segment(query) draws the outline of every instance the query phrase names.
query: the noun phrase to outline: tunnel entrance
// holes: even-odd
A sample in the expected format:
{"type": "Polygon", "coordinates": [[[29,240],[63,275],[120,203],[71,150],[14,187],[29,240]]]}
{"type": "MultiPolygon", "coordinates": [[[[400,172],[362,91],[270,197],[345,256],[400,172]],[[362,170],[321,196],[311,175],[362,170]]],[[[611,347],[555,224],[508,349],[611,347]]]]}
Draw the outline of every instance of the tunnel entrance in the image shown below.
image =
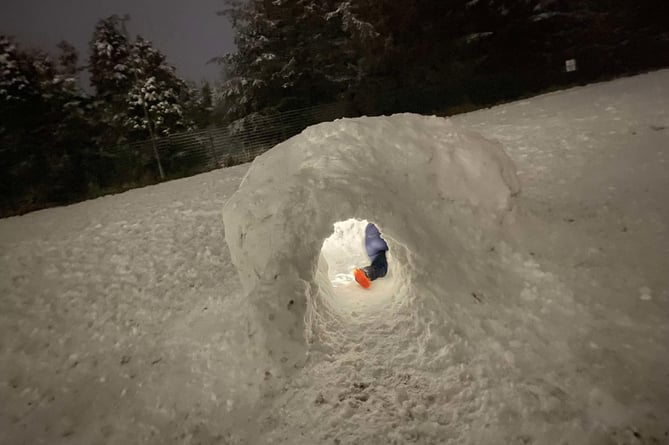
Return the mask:
{"type": "Polygon", "coordinates": [[[403,274],[401,266],[395,261],[393,254],[394,246],[393,239],[387,234],[383,232],[383,227],[373,222],[381,230],[382,236],[391,249],[387,252],[388,272],[386,276],[373,281],[371,287],[367,289],[362,288],[354,279],[352,272],[354,268],[368,266],[370,262],[365,250],[365,228],[370,221],[363,219],[349,219],[334,223],[332,234],[324,240],[318,266],[319,274],[318,279],[322,294],[327,301],[327,306],[340,315],[359,315],[371,311],[377,312],[381,310],[386,311],[396,308],[402,294],[401,290],[406,281],[402,279],[403,274]]]}

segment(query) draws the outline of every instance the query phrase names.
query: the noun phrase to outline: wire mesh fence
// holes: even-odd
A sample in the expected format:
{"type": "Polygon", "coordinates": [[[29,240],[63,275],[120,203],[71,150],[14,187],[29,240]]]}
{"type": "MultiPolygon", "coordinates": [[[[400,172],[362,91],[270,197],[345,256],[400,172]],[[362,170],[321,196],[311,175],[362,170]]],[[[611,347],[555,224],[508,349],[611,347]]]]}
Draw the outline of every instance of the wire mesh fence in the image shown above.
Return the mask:
{"type": "Polygon", "coordinates": [[[344,103],[333,103],[325,105],[300,109],[269,115],[251,116],[225,127],[217,127],[175,134],[160,138],[110,147],[102,151],[120,183],[134,182],[141,178],[159,180],[172,179],[210,170],[249,162],[277,144],[299,133],[310,125],[351,115],[344,103]],[[164,178],[160,177],[161,168],[164,172],[164,178]]]}

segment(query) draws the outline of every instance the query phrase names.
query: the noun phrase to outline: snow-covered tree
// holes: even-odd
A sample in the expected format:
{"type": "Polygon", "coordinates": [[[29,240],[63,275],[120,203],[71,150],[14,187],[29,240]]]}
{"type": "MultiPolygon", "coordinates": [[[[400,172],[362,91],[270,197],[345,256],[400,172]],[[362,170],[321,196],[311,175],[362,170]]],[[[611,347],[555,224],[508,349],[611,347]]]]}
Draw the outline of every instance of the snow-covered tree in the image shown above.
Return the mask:
{"type": "Polygon", "coordinates": [[[127,95],[126,101],[128,108],[127,116],[124,122],[124,127],[138,137],[147,137],[149,133],[149,125],[152,125],[156,136],[166,136],[174,132],[183,131],[194,126],[184,116],[183,101],[188,92],[186,83],[176,76],[174,68],[167,63],[164,55],[152,46],[150,42],[138,36],[132,46],[128,65],[134,81],[127,95]]]}
{"type": "Polygon", "coordinates": [[[0,36],[0,139],[3,188],[7,195],[19,200],[28,193],[35,199],[59,200],[81,187],[85,173],[81,165],[91,144],[90,126],[87,121],[90,114],[88,99],[77,87],[75,75],[78,71],[76,51],[67,43],[60,44],[59,64],[47,53],[37,50],[22,50],[9,38],[0,36]]]}
{"type": "Polygon", "coordinates": [[[19,53],[17,46],[13,40],[6,36],[0,36],[0,99],[5,107],[14,102],[18,102],[27,100],[27,96],[31,94],[31,82],[26,71],[26,66],[27,61],[25,57],[19,53]]]}
{"type": "Polygon", "coordinates": [[[128,67],[131,49],[131,45],[122,29],[122,19],[115,14],[97,23],[90,45],[89,67],[91,84],[95,89],[97,97],[106,100],[115,100],[117,96],[124,96],[132,86],[133,80],[128,67]]]}
{"type": "Polygon", "coordinates": [[[139,35],[133,43],[129,42],[124,27],[124,21],[128,19],[115,16],[99,21],[90,44],[91,54],[90,60],[91,82],[95,88],[97,103],[101,122],[110,130],[105,133],[106,137],[101,144],[115,144],[122,141],[148,139],[153,129],[155,136],[164,136],[190,128],[192,124],[184,119],[182,102],[185,100],[186,84],[176,76],[174,68],[166,62],[166,57],[149,42],[139,35]]]}
{"type": "Polygon", "coordinates": [[[354,3],[331,0],[253,0],[244,2],[233,0],[227,0],[228,9],[223,12],[231,21],[236,33],[237,52],[225,56],[221,60],[225,66],[227,80],[224,93],[225,98],[224,105],[230,120],[260,111],[291,109],[330,101],[349,88],[362,77],[360,62],[366,41],[376,39],[378,35],[371,24],[359,18],[354,3]]]}
{"type": "Polygon", "coordinates": [[[88,64],[90,75],[90,81],[95,91],[94,100],[96,110],[97,120],[100,127],[99,138],[96,143],[102,147],[115,145],[126,137],[123,125],[126,115],[126,97],[133,84],[132,75],[129,70],[130,44],[122,28],[122,19],[116,14],[98,22],[89,45],[90,56],[88,64]]]}
{"type": "Polygon", "coordinates": [[[18,198],[24,194],[27,187],[23,184],[23,180],[38,177],[36,156],[40,153],[30,136],[29,129],[39,124],[38,116],[43,115],[44,110],[42,106],[31,59],[25,52],[20,50],[14,41],[7,36],[0,36],[0,195],[3,208],[11,207],[18,198]]]}
{"type": "Polygon", "coordinates": [[[212,119],[214,96],[214,92],[211,86],[208,82],[204,82],[199,86],[193,83],[189,83],[183,99],[184,115],[190,122],[191,120],[196,128],[204,128],[208,126],[212,123],[212,119]]]}
{"type": "Polygon", "coordinates": [[[184,120],[182,108],[178,101],[179,97],[173,88],[168,87],[165,83],[152,76],[145,79],[138,80],[128,94],[128,101],[129,111],[123,126],[130,132],[140,133],[140,137],[149,134],[149,125],[153,125],[153,130],[157,136],[167,136],[174,131],[183,131],[188,127],[184,120]],[[145,115],[144,108],[149,115],[145,115]]]}

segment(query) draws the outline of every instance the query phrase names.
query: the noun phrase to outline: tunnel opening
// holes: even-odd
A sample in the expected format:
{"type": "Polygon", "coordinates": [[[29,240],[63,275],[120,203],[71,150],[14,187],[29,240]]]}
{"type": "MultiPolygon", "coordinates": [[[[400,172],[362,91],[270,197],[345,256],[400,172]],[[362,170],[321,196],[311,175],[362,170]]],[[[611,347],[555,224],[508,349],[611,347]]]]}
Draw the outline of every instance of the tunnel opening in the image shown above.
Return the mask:
{"type": "Polygon", "coordinates": [[[331,235],[323,241],[318,264],[317,280],[323,305],[340,318],[352,321],[356,319],[370,319],[368,317],[396,311],[407,302],[407,290],[410,280],[406,268],[398,259],[405,248],[390,234],[383,231],[383,226],[375,221],[351,218],[334,223],[331,235]],[[353,270],[371,264],[365,249],[365,228],[370,221],[380,229],[383,238],[390,248],[386,255],[389,270],[385,276],[372,281],[371,286],[366,289],[360,286],[354,279],[353,270]]]}

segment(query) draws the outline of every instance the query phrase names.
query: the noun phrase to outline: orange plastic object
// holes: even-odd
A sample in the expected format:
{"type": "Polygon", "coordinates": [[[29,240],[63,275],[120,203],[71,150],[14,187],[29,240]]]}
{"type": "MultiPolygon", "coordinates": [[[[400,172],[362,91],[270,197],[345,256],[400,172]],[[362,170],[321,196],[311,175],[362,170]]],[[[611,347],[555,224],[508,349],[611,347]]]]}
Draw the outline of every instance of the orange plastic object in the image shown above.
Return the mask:
{"type": "Polygon", "coordinates": [[[371,286],[371,282],[365,274],[363,270],[358,268],[357,268],[353,270],[353,274],[356,281],[362,287],[366,289],[370,287],[371,286]]]}

